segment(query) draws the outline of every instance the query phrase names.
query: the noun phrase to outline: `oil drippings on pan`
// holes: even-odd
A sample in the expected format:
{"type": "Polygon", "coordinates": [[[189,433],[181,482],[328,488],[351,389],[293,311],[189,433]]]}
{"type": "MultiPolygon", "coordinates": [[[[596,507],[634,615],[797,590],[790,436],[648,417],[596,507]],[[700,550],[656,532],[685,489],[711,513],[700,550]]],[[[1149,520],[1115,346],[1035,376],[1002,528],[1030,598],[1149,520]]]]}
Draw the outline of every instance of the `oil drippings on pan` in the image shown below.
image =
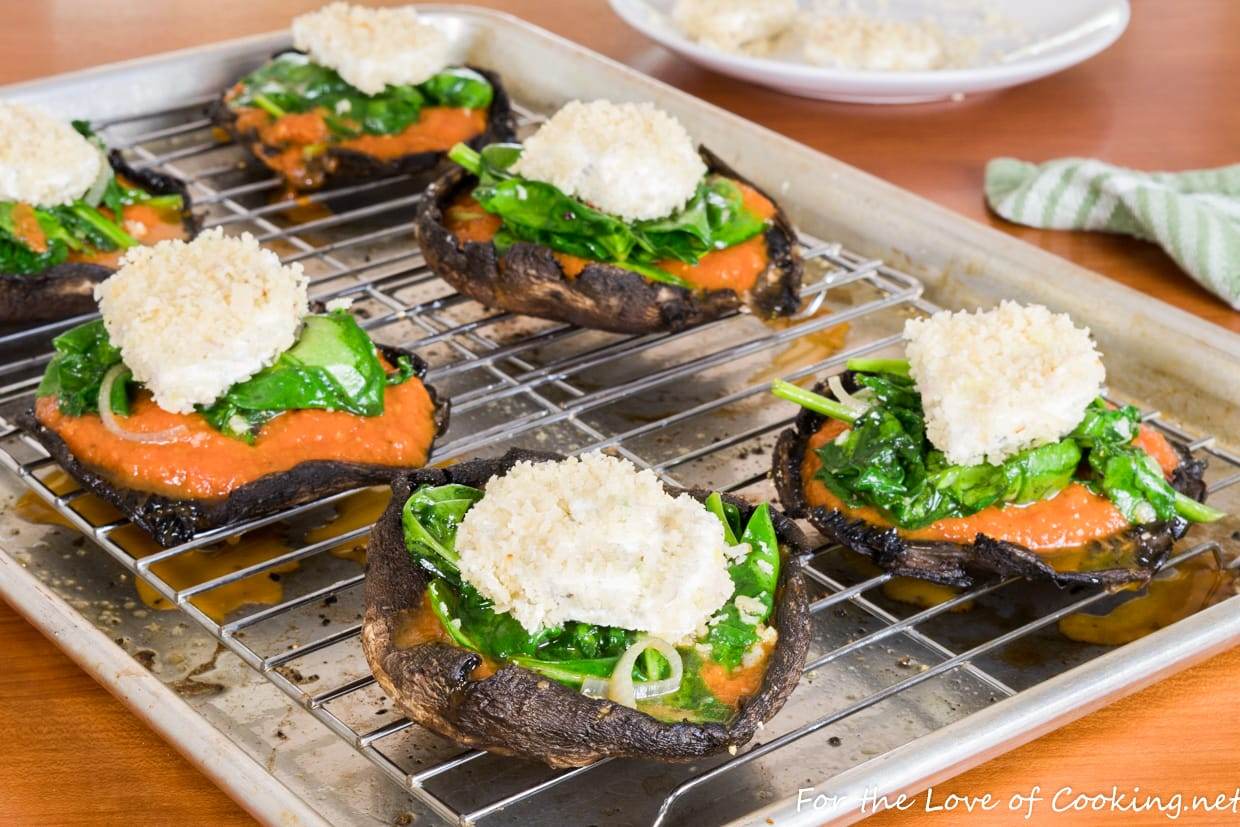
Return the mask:
{"type": "MultiPolygon", "coordinates": [[[[1106,614],[1078,613],[1069,615],[1058,622],[1058,629],[1064,637],[1078,642],[1101,645],[1123,645],[1174,623],[1231,596],[1233,589],[1227,587],[1240,585],[1232,571],[1222,569],[1214,555],[1200,554],[1174,568],[1162,570],[1144,589],[1144,593],[1119,605],[1106,614]]],[[[929,608],[948,601],[960,593],[959,589],[905,577],[893,577],[882,585],[883,594],[889,599],[921,608],[929,608]]],[[[1105,568],[1100,559],[1089,551],[1079,549],[1061,553],[1054,565],[1061,569],[1071,563],[1084,567],[1105,568]]],[[[847,566],[861,577],[875,577],[881,570],[865,557],[847,550],[840,550],[847,566]]],[[[975,606],[972,600],[952,608],[951,612],[967,612],[975,606]]]]}
{"type": "Polygon", "coordinates": [[[1080,642],[1103,645],[1120,645],[1131,642],[1176,622],[1229,596],[1231,591],[1225,588],[1231,578],[1230,573],[1220,567],[1214,555],[1202,553],[1171,569],[1163,570],[1150,581],[1144,593],[1123,603],[1103,616],[1085,612],[1069,615],[1059,621],[1058,628],[1064,636],[1080,642]]]}
{"type": "Polygon", "coordinates": [[[291,202],[283,212],[290,222],[301,224],[330,217],[333,213],[327,205],[306,195],[297,195],[290,191],[281,191],[274,202],[291,202]]]}
{"type": "MultiPolygon", "coordinates": [[[[192,550],[151,566],[151,571],[170,586],[179,590],[220,577],[275,558],[292,550],[279,526],[270,526],[202,549],[192,550]]],[[[289,561],[267,570],[205,592],[192,598],[190,602],[216,622],[221,622],[233,611],[245,605],[273,605],[282,601],[284,590],[279,578],[298,569],[301,565],[296,561],[289,561]]],[[[112,540],[138,559],[162,549],[137,526],[125,526],[112,534],[112,540]]],[[[163,611],[177,608],[142,580],[136,579],[138,597],[149,607],[163,611]]]]}
{"type": "MultiPolygon", "coordinates": [[[[195,549],[152,566],[151,571],[174,588],[180,589],[225,575],[274,558],[291,550],[281,527],[271,526],[200,549],[195,549]]],[[[241,606],[256,604],[273,605],[284,599],[280,577],[299,568],[299,562],[293,561],[195,596],[190,602],[218,623],[241,606]]],[[[34,492],[26,492],[16,501],[15,514],[27,522],[73,528],[69,521],[47,505],[34,492]]],[[[115,543],[136,558],[142,558],[163,549],[137,526],[125,525],[109,535],[115,543]]],[[[70,507],[90,523],[100,525],[115,521],[123,516],[111,505],[90,493],[71,502],[70,507]]],[[[139,578],[135,582],[139,598],[150,609],[169,611],[178,608],[139,578]]],[[[56,469],[43,480],[58,495],[78,489],[77,483],[62,471],[56,469]]]]}
{"type": "MultiPolygon", "coordinates": [[[[895,576],[884,582],[880,588],[884,596],[891,600],[924,609],[933,607],[949,601],[961,593],[961,589],[911,577],[895,576]]],[[[884,572],[866,556],[848,549],[841,548],[836,551],[848,571],[858,578],[867,579],[880,575],[884,572]]],[[[969,612],[974,606],[974,601],[970,599],[949,610],[953,613],[969,612]]]]}
{"type": "MultiPolygon", "coordinates": [[[[753,382],[766,382],[783,376],[806,365],[818,363],[826,360],[844,348],[850,328],[847,323],[843,323],[799,336],[781,350],[773,355],[768,365],[757,371],[749,379],[753,382]]],[[[832,310],[824,305],[808,318],[796,320],[784,318],[778,318],[764,321],[767,326],[780,331],[804,324],[830,314],[832,310]]],[[[818,378],[811,375],[798,380],[798,384],[812,385],[818,378]]]]}
{"type": "MultiPolygon", "coordinates": [[[[362,527],[373,525],[385,510],[391,498],[391,489],[385,486],[376,486],[359,492],[335,503],[336,515],[332,520],[307,532],[305,538],[306,544],[314,544],[362,527]]],[[[329,550],[332,555],[361,565],[365,564],[367,537],[363,535],[335,546],[329,550]]]]}
{"type": "MultiPolygon", "coordinates": [[[[930,608],[949,601],[961,593],[961,589],[914,578],[896,576],[885,582],[882,586],[883,594],[890,599],[922,608],[930,608]]],[[[969,612],[974,606],[974,601],[968,600],[948,610],[953,613],[969,612]]]]}

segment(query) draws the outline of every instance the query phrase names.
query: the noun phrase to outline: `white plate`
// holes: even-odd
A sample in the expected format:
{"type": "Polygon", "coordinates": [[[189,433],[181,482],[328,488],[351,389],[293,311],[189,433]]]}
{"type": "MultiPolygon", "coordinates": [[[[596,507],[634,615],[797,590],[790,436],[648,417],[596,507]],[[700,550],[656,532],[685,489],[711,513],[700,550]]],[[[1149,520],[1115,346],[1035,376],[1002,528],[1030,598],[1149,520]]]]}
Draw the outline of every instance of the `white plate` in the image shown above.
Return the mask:
{"type": "Polygon", "coordinates": [[[1130,18],[1129,0],[981,0],[968,10],[958,1],[911,0],[889,4],[891,17],[907,19],[933,18],[950,34],[967,34],[978,42],[981,58],[976,66],[929,71],[872,71],[828,68],[787,60],[731,54],[698,45],[683,35],[667,16],[675,0],[609,0],[613,10],[631,26],[686,59],[723,74],[760,84],[797,96],[862,103],[914,103],[1010,87],[1056,73],[1096,55],[1116,41],[1124,31],[1130,18]],[[959,28],[962,9],[978,22],[973,31],[959,28]],[[984,13],[1003,22],[1000,27],[983,27],[979,22],[984,13]]]}

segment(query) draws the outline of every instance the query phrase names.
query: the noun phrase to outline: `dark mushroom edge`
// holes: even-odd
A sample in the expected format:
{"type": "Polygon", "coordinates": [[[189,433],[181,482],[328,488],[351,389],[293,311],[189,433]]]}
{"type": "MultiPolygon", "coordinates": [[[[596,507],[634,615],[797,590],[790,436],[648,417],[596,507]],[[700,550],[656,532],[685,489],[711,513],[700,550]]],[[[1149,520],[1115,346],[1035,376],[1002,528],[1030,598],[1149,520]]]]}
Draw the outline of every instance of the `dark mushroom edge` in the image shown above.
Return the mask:
{"type": "MultiPolygon", "coordinates": [[[[188,541],[197,533],[269,515],[285,509],[357,487],[387,483],[409,469],[400,466],[320,460],[302,462],[285,471],[266,475],[239,487],[225,497],[212,499],[177,499],[114,484],[102,470],[95,470],[74,456],[57,433],[38,422],[32,407],[18,416],[18,424],[39,442],[65,471],[86,489],[114,506],[163,546],[172,546],[188,541]]],[[[399,357],[409,357],[414,367],[414,376],[421,382],[428,367],[420,357],[402,349],[378,346],[385,358],[394,364],[399,357]]],[[[438,397],[434,388],[424,383],[433,405],[437,437],[448,427],[449,404],[438,397]]]]}
{"type": "MultiPolygon", "coordinates": [[[[115,272],[114,268],[99,264],[79,262],[64,262],[37,273],[19,274],[0,272],[0,323],[49,321],[93,312],[97,307],[92,293],[94,286],[115,272]]],[[[181,220],[187,239],[195,237],[200,227],[192,211],[191,197],[186,184],[177,178],[148,169],[135,169],[127,163],[119,151],[113,150],[107,156],[113,170],[148,192],[158,195],[179,195],[182,199],[181,220]]]]}
{"type": "MultiPolygon", "coordinates": [[[[759,726],[777,713],[799,680],[811,635],[806,588],[798,559],[809,549],[797,526],[773,508],[771,513],[784,557],[776,603],[775,627],[779,636],[758,693],[746,700],[730,723],[665,723],[637,710],[608,701],[591,698],[525,668],[507,664],[480,681],[468,677],[481,660],[480,654],[445,643],[425,643],[402,649],[395,644],[402,615],[420,607],[427,581],[406,548],[401,521],[403,503],[418,486],[456,483],[483,488],[489,479],[506,473],[517,461],[556,461],[564,458],[556,454],[512,449],[501,458],[472,460],[445,468],[413,471],[393,481],[393,500],[373,529],[367,550],[362,646],[375,677],[387,695],[411,720],[462,745],[501,754],[541,760],[553,767],[580,767],[608,757],[644,758],[670,762],[689,761],[750,741],[759,726]]],[[[755,507],[731,496],[724,498],[740,508],[745,520],[755,507]]],[[[709,492],[689,491],[701,501],[709,492]]]]}
{"type": "MultiPolygon", "coordinates": [[[[1060,586],[1083,584],[1110,586],[1148,581],[1166,562],[1176,541],[1186,533],[1189,523],[1180,519],[1132,526],[1094,544],[1109,558],[1131,559],[1133,565],[1082,571],[1063,571],[1053,568],[1041,554],[1024,546],[978,534],[972,543],[905,540],[894,529],[875,525],[822,506],[810,506],[806,501],[801,470],[809,439],[821,428],[828,418],[802,408],[792,428],[783,430],[774,449],[772,474],[781,504],[789,517],[805,518],[828,539],[871,559],[876,565],[896,575],[916,578],[956,587],[969,587],[979,575],[1017,576],[1034,580],[1048,580],[1060,586]]],[[[1207,463],[1191,456],[1185,446],[1171,442],[1182,461],[1170,480],[1173,488],[1203,503],[1207,489],[1202,476],[1207,463]]],[[[845,389],[851,392],[858,388],[849,371],[841,376],[845,389]]],[[[816,393],[835,398],[825,381],[813,387],[816,393]]]]}
{"type": "MultiPolygon", "coordinates": [[[[448,164],[446,151],[429,151],[413,153],[385,160],[362,152],[329,146],[315,161],[317,172],[322,174],[321,187],[360,182],[404,175],[412,176],[412,186],[420,191],[442,173],[448,164]]],[[[508,96],[497,74],[474,66],[466,66],[485,77],[493,89],[492,101],[488,109],[486,130],[465,143],[476,149],[492,143],[516,140],[515,121],[508,96]]],[[[215,126],[221,128],[265,170],[273,171],[263,162],[263,153],[277,154],[281,149],[262,144],[255,129],[242,131],[237,128],[237,114],[221,96],[208,106],[208,115],[215,126]]]]}
{"type": "Polygon", "coordinates": [[[709,171],[756,188],[776,206],[776,216],[764,233],[769,264],[745,297],[731,290],[691,290],[650,280],[630,270],[602,262],[590,262],[576,277],[569,278],[548,247],[517,241],[501,257],[491,242],[461,242],[444,221],[445,209],[476,180],[457,166],[428,188],[415,220],[416,236],[431,269],[461,293],[485,305],[527,315],[567,322],[584,327],[622,333],[677,331],[721,317],[746,306],[763,318],[791,315],[797,311],[803,270],[793,227],[777,201],[739,175],[705,147],[698,149],[709,171]]]}

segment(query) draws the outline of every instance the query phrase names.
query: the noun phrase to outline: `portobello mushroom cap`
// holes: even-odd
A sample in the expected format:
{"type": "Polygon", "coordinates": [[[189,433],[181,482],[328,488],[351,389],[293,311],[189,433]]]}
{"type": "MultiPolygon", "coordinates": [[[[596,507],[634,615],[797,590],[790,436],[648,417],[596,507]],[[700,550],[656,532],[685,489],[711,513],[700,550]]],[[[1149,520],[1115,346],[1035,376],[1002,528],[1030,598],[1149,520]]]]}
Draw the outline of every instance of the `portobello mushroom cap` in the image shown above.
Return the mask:
{"type": "MultiPolygon", "coordinates": [[[[1131,565],[1083,571],[1062,571],[1052,567],[1043,555],[1024,546],[978,534],[972,543],[906,540],[893,528],[880,526],[849,516],[841,511],[807,504],[801,469],[809,439],[821,428],[828,418],[802,408],[792,428],[782,431],[773,454],[773,477],[782,506],[790,517],[805,518],[830,540],[871,559],[877,565],[895,575],[913,577],[955,587],[970,587],[979,575],[1017,576],[1035,580],[1049,580],[1060,586],[1083,584],[1107,586],[1148,581],[1168,559],[1176,541],[1185,534],[1190,524],[1182,519],[1130,526],[1116,534],[1087,544],[1106,559],[1131,560],[1131,565]]],[[[1171,443],[1182,459],[1170,482],[1177,491],[1204,502],[1207,489],[1202,476],[1207,463],[1192,457],[1183,444],[1171,443]]],[[[851,371],[842,374],[842,382],[849,393],[859,389],[851,371]]],[[[813,391],[834,398],[826,382],[819,382],[813,391]]]]}
{"type": "MultiPolygon", "coordinates": [[[[446,151],[428,151],[412,153],[389,159],[382,159],[366,153],[329,145],[324,152],[307,161],[307,167],[314,182],[298,182],[295,188],[299,190],[315,190],[327,185],[346,184],[401,175],[412,175],[414,188],[421,190],[441,172],[440,165],[448,163],[446,151]]],[[[465,143],[477,149],[491,143],[513,141],[516,136],[514,119],[508,95],[496,73],[476,67],[468,67],[484,76],[492,86],[494,96],[488,109],[486,130],[465,143]]],[[[238,116],[222,95],[208,106],[208,115],[214,124],[227,132],[237,144],[245,148],[256,162],[268,170],[264,156],[277,156],[283,151],[281,147],[263,144],[256,129],[240,130],[237,125],[238,116]]],[[[272,56],[278,57],[283,51],[272,56]]]]}
{"type": "MultiPolygon", "coordinates": [[[[746,305],[763,318],[792,315],[798,308],[803,265],[796,248],[796,234],[782,208],[776,203],[776,216],[764,233],[769,263],[745,298],[731,290],[692,290],[657,282],[612,264],[591,261],[577,276],[569,278],[548,247],[528,242],[516,242],[501,256],[491,242],[461,242],[444,221],[447,208],[460,194],[474,186],[475,178],[459,167],[448,172],[428,188],[415,218],[415,231],[428,265],[459,292],[485,305],[527,315],[567,322],[584,327],[622,333],[677,331],[721,317],[746,305]]],[[[703,146],[698,151],[710,171],[754,187],[703,146]]]]}
{"type": "MultiPolygon", "coordinates": [[[[405,547],[401,511],[409,495],[421,485],[463,484],[482,488],[490,478],[506,473],[517,461],[554,461],[564,458],[556,454],[512,449],[501,458],[473,460],[446,468],[416,470],[393,481],[393,499],[373,530],[367,551],[362,646],[374,675],[386,694],[413,721],[463,745],[505,755],[542,760],[554,768],[582,766],[607,757],[644,758],[670,762],[690,761],[748,741],[762,723],[777,713],[799,680],[811,634],[806,589],[798,558],[808,550],[799,528],[775,509],[771,513],[784,556],[776,602],[775,624],[779,637],[758,693],[743,702],[737,715],[730,723],[665,723],[637,710],[606,700],[594,699],[525,668],[507,664],[486,679],[472,680],[470,674],[483,660],[477,653],[446,643],[432,642],[401,649],[396,643],[402,619],[421,605],[428,581],[405,547]]],[[[747,518],[755,507],[739,499],[725,496],[747,518]]],[[[708,492],[695,490],[688,493],[702,501],[708,492]]]]}
{"type": "MultiPolygon", "coordinates": [[[[96,308],[93,292],[94,285],[104,280],[114,272],[115,268],[98,264],[79,262],[64,262],[37,273],[26,274],[0,272],[0,323],[15,323],[54,320],[93,312],[96,308]]],[[[119,151],[113,149],[107,156],[113,170],[154,195],[180,195],[182,199],[181,222],[188,238],[193,238],[199,230],[199,224],[191,210],[191,198],[186,184],[177,178],[148,169],[135,169],[127,163],[119,151]]]]}
{"type": "MultiPolygon", "coordinates": [[[[195,533],[269,515],[284,509],[357,487],[389,482],[408,468],[368,463],[316,460],[302,462],[285,471],[268,474],[237,488],[225,497],[211,499],[173,498],[119,485],[109,480],[105,472],[96,470],[73,455],[58,433],[38,421],[32,407],[18,416],[18,424],[38,441],[61,467],[87,490],[113,505],[163,546],[173,546],[190,540],[195,533]]],[[[411,351],[379,345],[379,349],[393,365],[400,356],[408,356],[414,368],[414,375],[420,382],[427,372],[427,364],[411,351]]],[[[449,403],[439,399],[433,387],[424,385],[434,406],[435,436],[442,434],[448,427],[449,403]]]]}

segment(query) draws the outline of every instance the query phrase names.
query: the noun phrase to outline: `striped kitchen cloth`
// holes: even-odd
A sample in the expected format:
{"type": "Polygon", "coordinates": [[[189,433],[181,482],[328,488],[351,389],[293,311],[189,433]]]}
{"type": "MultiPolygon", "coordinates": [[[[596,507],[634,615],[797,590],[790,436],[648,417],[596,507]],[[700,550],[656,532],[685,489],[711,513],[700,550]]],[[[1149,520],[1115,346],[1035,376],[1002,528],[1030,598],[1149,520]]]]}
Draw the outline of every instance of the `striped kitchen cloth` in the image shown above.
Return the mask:
{"type": "Polygon", "coordinates": [[[1196,281],[1240,311],[1240,164],[1213,169],[1168,173],[1149,173],[1118,167],[1092,159],[1068,158],[1035,164],[1012,158],[996,158],[986,166],[985,193],[990,208],[1009,221],[1040,228],[1090,230],[1126,234],[1157,243],[1196,281]]]}

